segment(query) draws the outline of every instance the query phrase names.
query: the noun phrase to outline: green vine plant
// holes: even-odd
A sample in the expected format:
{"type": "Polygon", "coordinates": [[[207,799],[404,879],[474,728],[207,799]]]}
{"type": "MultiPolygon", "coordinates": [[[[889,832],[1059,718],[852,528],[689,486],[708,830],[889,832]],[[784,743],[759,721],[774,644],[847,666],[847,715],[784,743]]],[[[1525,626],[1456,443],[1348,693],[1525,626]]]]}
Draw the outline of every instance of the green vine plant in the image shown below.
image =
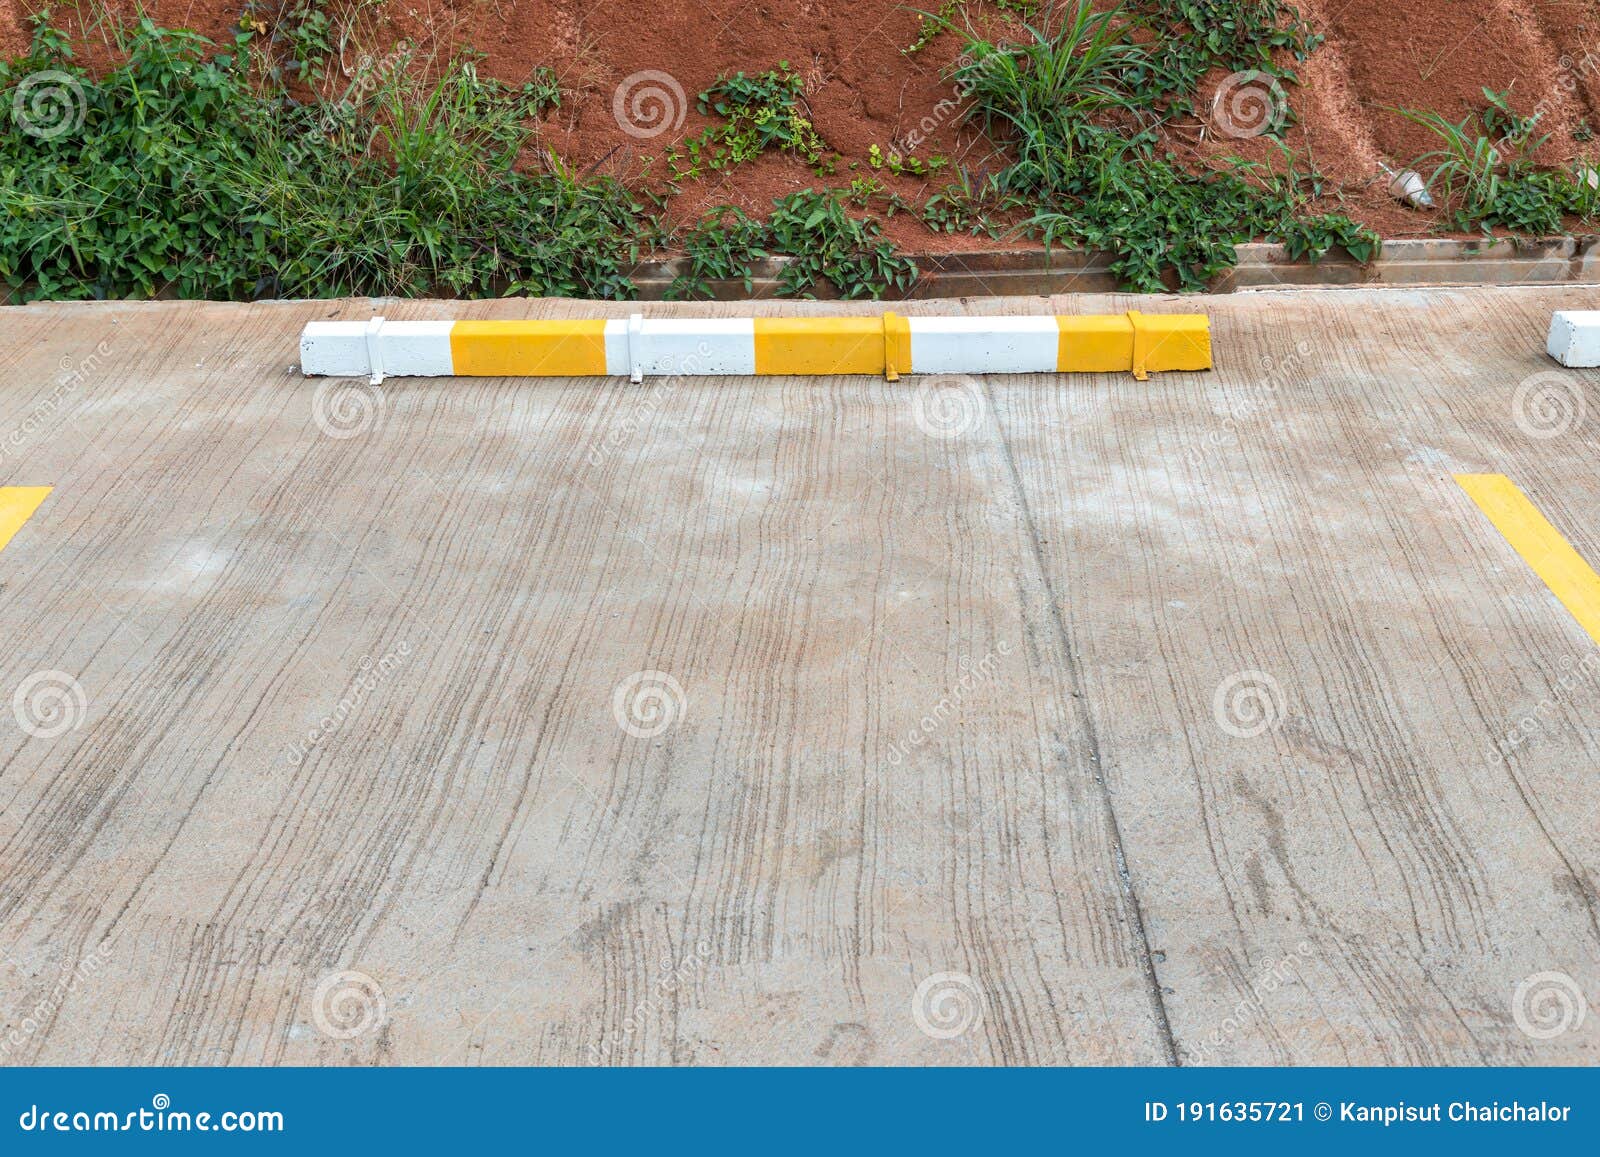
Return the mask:
{"type": "Polygon", "coordinates": [[[240,30],[251,33],[265,45],[263,57],[274,80],[293,79],[311,81],[323,78],[336,49],[338,31],[327,0],[247,0],[240,23],[240,30]]]}
{"type": "MultiPolygon", "coordinates": [[[[915,10],[918,18],[917,35],[913,43],[901,50],[904,55],[916,55],[937,39],[940,34],[950,28],[958,15],[965,15],[970,0],[945,0],[936,13],[915,10]]],[[[991,0],[992,7],[1000,11],[1024,18],[1032,17],[1039,10],[1042,0],[991,0]]]]}
{"type": "Polygon", "coordinates": [[[1296,62],[1303,62],[1325,41],[1287,0],[1132,0],[1127,17],[1152,35],[1148,66],[1129,77],[1129,87],[1136,98],[1154,108],[1191,98],[1206,74],[1219,67],[1230,72],[1253,70],[1296,84],[1299,76],[1284,60],[1285,55],[1296,62]]]}
{"type": "Polygon", "coordinates": [[[805,81],[782,60],[774,70],[749,76],[742,72],[723,77],[697,97],[700,113],[721,117],[723,121],[669,149],[666,158],[673,180],[688,180],[747,161],[770,149],[800,157],[822,176],[833,171],[835,157],[803,111],[805,81]]]}
{"type": "Polygon", "coordinates": [[[776,200],[767,222],[755,220],[737,209],[723,208],[707,214],[680,238],[687,268],[666,291],[671,300],[710,297],[716,281],[741,280],[747,294],[752,291],[754,262],[776,254],[790,257],[779,273],[777,291],[780,296],[812,297],[825,282],[840,298],[881,298],[892,290],[906,291],[914,284],[918,271],[914,261],[898,253],[875,219],[854,217],[845,206],[849,197],[835,190],[815,191],[809,188],[776,200]]]}
{"type": "Polygon", "coordinates": [[[957,167],[955,179],[923,204],[920,214],[923,223],[931,230],[948,234],[961,233],[997,239],[1005,233],[1004,216],[1026,206],[1023,198],[1005,191],[998,174],[991,172],[975,173],[969,166],[957,167]]]}
{"type": "Polygon", "coordinates": [[[895,176],[908,175],[923,177],[930,176],[949,165],[948,158],[936,156],[925,159],[907,154],[903,155],[893,148],[885,149],[876,144],[869,146],[868,163],[875,170],[886,170],[895,176]]]}

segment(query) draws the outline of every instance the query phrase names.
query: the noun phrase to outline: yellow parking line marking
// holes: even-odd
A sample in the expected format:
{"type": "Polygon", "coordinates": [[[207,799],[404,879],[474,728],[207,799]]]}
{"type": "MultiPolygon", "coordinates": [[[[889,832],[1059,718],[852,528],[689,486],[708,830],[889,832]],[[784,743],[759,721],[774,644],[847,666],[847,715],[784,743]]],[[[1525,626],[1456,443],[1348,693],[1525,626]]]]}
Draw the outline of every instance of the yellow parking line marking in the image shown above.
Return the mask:
{"type": "Polygon", "coordinates": [[[1600,644],[1600,577],[1514,483],[1502,474],[1460,474],[1454,479],[1596,642],[1600,644]]]}
{"type": "Polygon", "coordinates": [[[29,519],[52,490],[52,486],[2,486],[0,490],[0,550],[4,549],[13,537],[29,519]]]}

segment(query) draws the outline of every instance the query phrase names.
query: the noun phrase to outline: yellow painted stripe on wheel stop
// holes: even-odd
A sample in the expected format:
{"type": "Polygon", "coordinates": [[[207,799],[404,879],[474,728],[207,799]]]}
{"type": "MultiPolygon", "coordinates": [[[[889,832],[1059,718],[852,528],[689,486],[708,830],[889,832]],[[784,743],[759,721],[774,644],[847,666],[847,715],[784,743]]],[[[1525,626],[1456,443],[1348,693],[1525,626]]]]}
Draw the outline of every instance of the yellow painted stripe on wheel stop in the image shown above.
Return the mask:
{"type": "Polygon", "coordinates": [[[1136,310],[1122,315],[1058,315],[1058,372],[1131,372],[1142,381],[1152,372],[1205,370],[1213,367],[1208,316],[1199,314],[1146,314],[1136,310]]]}
{"type": "Polygon", "coordinates": [[[454,374],[470,376],[586,376],[607,374],[605,319],[580,320],[457,321],[449,332],[454,374]]]}
{"type": "Polygon", "coordinates": [[[883,314],[882,322],[884,343],[884,375],[888,381],[897,381],[902,372],[912,373],[912,346],[910,326],[906,319],[893,312],[883,314]]]}
{"type": "Polygon", "coordinates": [[[1502,474],[1458,474],[1455,480],[1595,641],[1600,644],[1600,577],[1595,571],[1515,484],[1502,474]]]}
{"type": "Polygon", "coordinates": [[[4,549],[14,536],[36,511],[52,490],[52,486],[0,486],[0,550],[4,549]]]}
{"type": "Polygon", "coordinates": [[[755,366],[756,374],[881,374],[885,368],[885,327],[880,317],[860,318],[754,318],[755,366]]]}
{"type": "Polygon", "coordinates": [[[1133,326],[1127,317],[1122,315],[1057,315],[1058,335],[1057,368],[1059,372],[1127,372],[1133,364],[1133,326]]]}

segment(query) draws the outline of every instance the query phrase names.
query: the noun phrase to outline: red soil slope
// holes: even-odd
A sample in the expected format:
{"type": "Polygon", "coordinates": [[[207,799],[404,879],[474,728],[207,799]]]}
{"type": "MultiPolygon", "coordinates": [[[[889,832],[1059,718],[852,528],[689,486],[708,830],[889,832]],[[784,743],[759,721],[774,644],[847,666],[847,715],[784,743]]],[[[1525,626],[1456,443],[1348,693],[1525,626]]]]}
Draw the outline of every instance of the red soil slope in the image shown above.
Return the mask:
{"type": "MultiPolygon", "coordinates": [[[[484,52],[487,73],[518,83],[538,64],[553,67],[571,94],[542,130],[545,143],[581,168],[635,176],[672,143],[701,130],[708,123],[693,110],[693,95],[727,71],[761,71],[784,59],[807,79],[807,102],[821,136],[846,158],[864,159],[871,145],[894,146],[931,116],[938,120],[917,152],[980,167],[990,147],[955,118],[936,112],[953,90],[940,74],[957,52],[956,38],[945,35],[914,57],[901,52],[917,35],[916,7],[937,7],[929,0],[660,0],[380,0],[361,9],[355,39],[376,53],[402,39],[435,51],[466,43],[484,52]],[[641,99],[645,114],[666,107],[666,130],[648,137],[620,122],[613,109],[619,88],[641,99]],[[653,106],[640,86],[666,94],[665,106],[653,106]]],[[[1432,147],[1427,134],[1392,111],[1396,107],[1432,108],[1455,120],[1482,103],[1481,88],[1510,89],[1519,112],[1544,108],[1550,161],[1600,153],[1587,139],[1587,123],[1600,128],[1600,0],[1298,0],[1301,9],[1328,42],[1299,69],[1304,85],[1288,90],[1297,121],[1285,137],[1294,150],[1337,183],[1349,211],[1390,237],[1429,233],[1434,219],[1391,202],[1377,164],[1405,162],[1432,147]]],[[[688,186],[670,211],[682,219],[716,203],[764,209],[774,195],[821,182],[801,161],[768,157],[688,186]]],[[[239,17],[240,0],[144,0],[145,9],[161,24],[194,27],[217,40],[229,36],[239,17]]],[[[1178,149],[1263,156],[1263,141],[1219,139],[1206,120],[1210,88],[1202,92],[1193,121],[1175,125],[1171,138],[1178,149]]],[[[992,242],[933,237],[915,221],[900,217],[889,223],[889,233],[914,250],[993,246],[992,242]]],[[[0,39],[12,51],[23,41],[21,14],[34,0],[1,0],[0,39]]],[[[926,183],[909,177],[887,181],[909,199],[933,191],[926,183]]],[[[352,45],[346,59],[352,66],[363,50],[352,45]]]]}

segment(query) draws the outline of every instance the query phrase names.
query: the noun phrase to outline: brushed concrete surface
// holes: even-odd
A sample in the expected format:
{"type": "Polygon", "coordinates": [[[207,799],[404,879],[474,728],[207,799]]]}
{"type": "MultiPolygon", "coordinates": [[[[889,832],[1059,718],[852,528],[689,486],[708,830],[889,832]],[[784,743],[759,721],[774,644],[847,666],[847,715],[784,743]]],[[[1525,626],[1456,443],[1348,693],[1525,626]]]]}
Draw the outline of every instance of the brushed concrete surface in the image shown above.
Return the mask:
{"type": "MultiPolygon", "coordinates": [[[[371,303],[67,305],[0,310],[0,485],[54,484],[52,495],[0,555],[0,1056],[5,1063],[805,1063],[809,1064],[1594,1063],[1599,1059],[1600,651],[1451,480],[1452,471],[1507,473],[1590,561],[1600,562],[1600,375],[1557,369],[1541,352],[1550,310],[1591,306],[1588,290],[1543,289],[1246,293],[1197,303],[1212,315],[1219,369],[1140,382],[1118,376],[678,381],[306,381],[291,364],[305,320],[367,317],[371,303]]],[[[628,306],[514,301],[382,304],[394,317],[624,315],[628,306]]],[[[907,311],[1084,312],[1197,304],[1080,297],[912,304],[907,311]]],[[[758,311],[872,312],[871,306],[760,306],[758,311]]]]}

